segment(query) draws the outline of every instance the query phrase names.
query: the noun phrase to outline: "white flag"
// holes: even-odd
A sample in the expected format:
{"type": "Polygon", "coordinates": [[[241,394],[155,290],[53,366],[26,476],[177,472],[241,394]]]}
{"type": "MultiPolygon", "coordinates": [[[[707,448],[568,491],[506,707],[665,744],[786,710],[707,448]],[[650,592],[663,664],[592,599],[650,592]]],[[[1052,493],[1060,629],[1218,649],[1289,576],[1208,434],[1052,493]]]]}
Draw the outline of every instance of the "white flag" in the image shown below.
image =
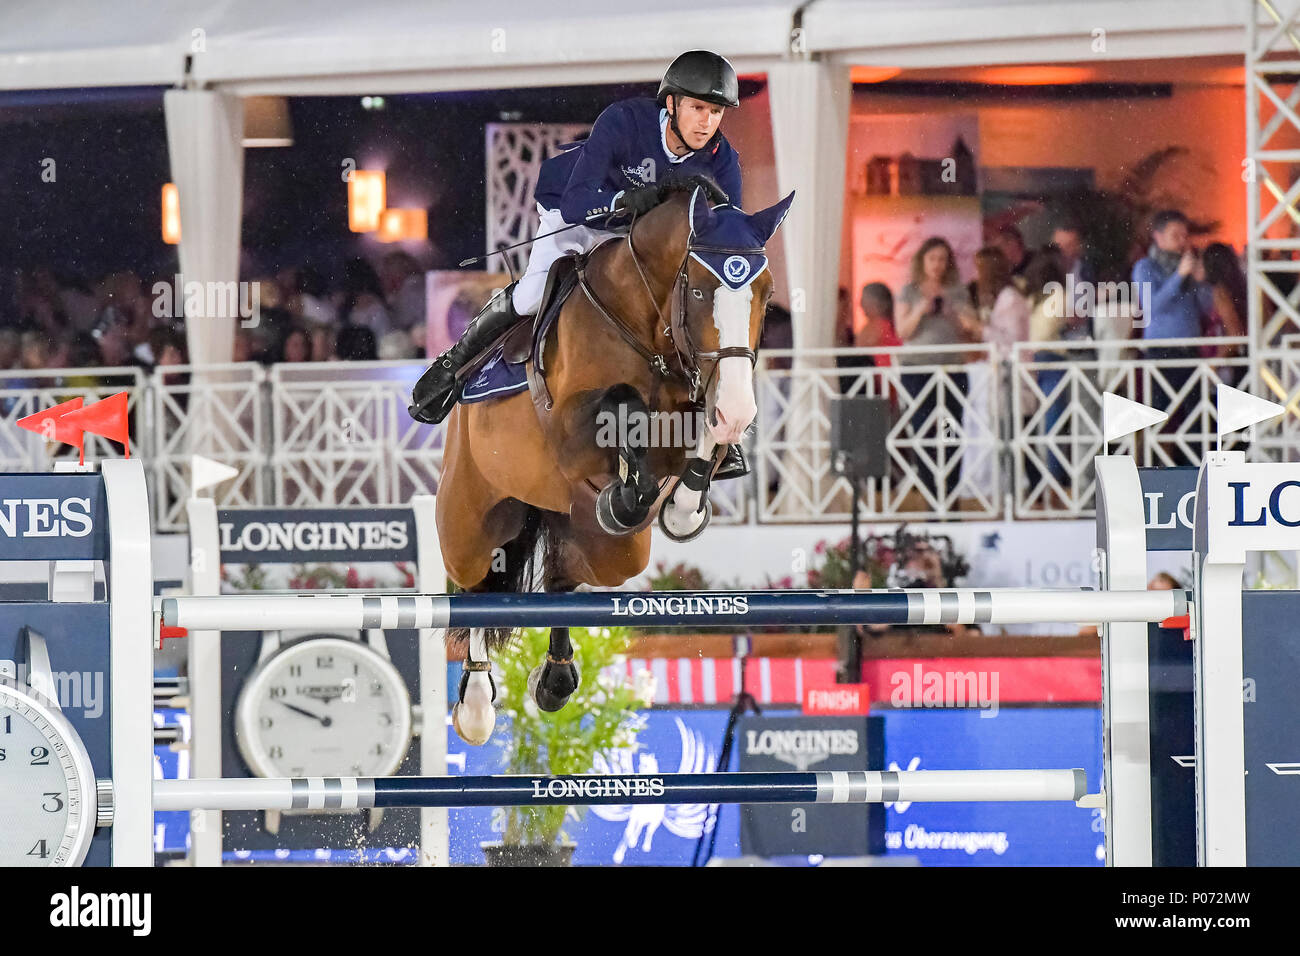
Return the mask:
{"type": "Polygon", "coordinates": [[[1168,414],[1107,391],[1103,396],[1103,427],[1104,443],[1109,443],[1154,424],[1167,420],[1168,414]]]}
{"type": "Polygon", "coordinates": [[[192,455],[191,460],[191,494],[195,494],[200,491],[218,484],[240,473],[237,469],[199,455],[192,455]]]}
{"type": "Polygon", "coordinates": [[[1217,433],[1220,437],[1285,413],[1285,408],[1281,405],[1255,396],[1235,388],[1220,383],[1217,387],[1217,433]]]}

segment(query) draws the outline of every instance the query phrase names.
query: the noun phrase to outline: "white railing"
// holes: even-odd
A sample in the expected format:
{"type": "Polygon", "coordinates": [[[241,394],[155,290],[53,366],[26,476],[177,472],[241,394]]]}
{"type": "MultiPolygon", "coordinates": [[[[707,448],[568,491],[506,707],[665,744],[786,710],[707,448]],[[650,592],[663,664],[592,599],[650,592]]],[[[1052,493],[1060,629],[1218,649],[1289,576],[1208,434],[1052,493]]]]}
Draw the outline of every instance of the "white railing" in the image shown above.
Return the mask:
{"type": "MultiPolygon", "coordinates": [[[[1093,457],[1101,451],[1101,397],[1105,390],[1173,411],[1169,421],[1119,443],[1113,450],[1132,452],[1147,465],[1195,464],[1215,444],[1215,385],[1224,380],[1291,407],[1291,413],[1224,443],[1265,461],[1300,458],[1300,337],[1295,335],[1250,360],[1245,354],[1201,355],[1202,347],[1233,349],[1245,339],[1020,343],[1001,359],[989,345],[763,352],[755,375],[759,417],[745,440],[753,471],[747,479],[714,485],[714,520],[720,523],[843,522],[850,516],[851,487],[835,469],[830,444],[831,400],[844,396],[883,397],[891,403],[887,477],[864,482],[860,514],[866,520],[994,519],[1004,517],[1085,517],[1094,509],[1093,457]],[[928,365],[902,364],[920,353],[928,365]],[[837,358],[866,364],[837,368],[837,358]]],[[[218,505],[349,506],[400,504],[416,493],[435,492],[442,458],[442,428],[414,423],[405,412],[411,387],[425,366],[418,362],[373,362],[160,368],[150,376],[135,368],[0,372],[0,471],[42,471],[77,452],[12,425],[16,420],[79,395],[90,401],[126,390],[132,415],[133,454],[148,460],[158,529],[167,532],[184,528],[190,455],[200,454],[234,466],[240,475],[216,488],[218,505]]],[[[107,442],[87,435],[87,456],[102,457],[118,453],[107,442]]]]}
{"type": "Polygon", "coordinates": [[[441,465],[443,429],[414,422],[406,412],[411,390],[425,365],[408,362],[370,362],[366,363],[311,363],[275,365],[270,372],[272,420],[271,465],[275,500],[279,505],[307,507],[402,504],[415,494],[435,492],[441,465]]]}
{"type": "Polygon", "coordinates": [[[259,506],[273,502],[269,491],[267,371],[256,362],[198,368],[191,366],[159,367],[149,379],[153,427],[153,452],[150,469],[156,527],[163,532],[186,527],[185,502],[190,493],[190,464],[192,455],[200,455],[233,466],[240,474],[218,486],[214,493],[220,507],[259,506]]]}
{"type": "MultiPolygon", "coordinates": [[[[1143,466],[1196,465],[1216,444],[1215,389],[1220,382],[1249,388],[1250,366],[1244,338],[1018,343],[1010,353],[1010,420],[1006,426],[1012,463],[1014,516],[1088,516],[1095,510],[1094,457],[1103,452],[1101,408],[1103,393],[1108,391],[1169,412],[1169,420],[1119,442],[1112,450],[1135,454],[1143,466]],[[1229,350],[1241,346],[1241,355],[1203,356],[1202,347],[1229,350]]],[[[1232,436],[1224,447],[1237,447],[1239,436],[1232,436]]]]}
{"type": "Polygon", "coordinates": [[[844,521],[850,517],[852,489],[848,478],[835,471],[831,446],[831,401],[841,397],[888,398],[893,420],[887,437],[888,477],[863,481],[863,512],[868,519],[906,514],[910,519],[955,517],[990,518],[1001,514],[999,437],[1000,373],[991,347],[982,345],[825,350],[764,350],[755,377],[759,416],[753,448],[757,464],[758,519],[765,522],[844,521]],[[872,364],[840,368],[834,362],[840,358],[872,364]],[[900,364],[918,353],[931,360],[925,364],[900,364]],[[790,362],[793,368],[775,367],[790,362]]]}

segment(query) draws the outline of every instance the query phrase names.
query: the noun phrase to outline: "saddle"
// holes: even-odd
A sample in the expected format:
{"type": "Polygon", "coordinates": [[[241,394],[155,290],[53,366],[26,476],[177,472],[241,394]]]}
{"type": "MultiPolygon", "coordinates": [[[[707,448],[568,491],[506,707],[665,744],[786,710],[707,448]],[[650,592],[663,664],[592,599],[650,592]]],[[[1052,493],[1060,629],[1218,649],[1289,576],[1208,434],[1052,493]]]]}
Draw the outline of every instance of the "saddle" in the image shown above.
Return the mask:
{"type": "Polygon", "coordinates": [[[559,258],[550,267],[538,311],[531,322],[521,321],[465,365],[459,377],[468,381],[486,365],[499,349],[504,362],[509,365],[523,365],[531,358],[534,342],[553,322],[564,302],[578,283],[578,261],[583,254],[569,254],[559,258]]]}
{"type": "Polygon", "coordinates": [[[531,327],[527,323],[523,323],[507,335],[503,348],[503,357],[508,364],[519,365],[526,363],[532,355],[535,347],[539,360],[541,353],[541,341],[553,323],[568,296],[577,285],[579,260],[586,257],[581,253],[562,256],[553,263],[549,270],[540,305],[531,327]]]}
{"type": "Polygon", "coordinates": [[[521,321],[465,366],[458,376],[466,383],[461,399],[464,404],[511,396],[530,387],[529,381],[534,367],[541,369],[543,345],[558,316],[567,297],[578,284],[583,254],[570,254],[557,259],[550,268],[538,311],[531,322],[521,321]]]}

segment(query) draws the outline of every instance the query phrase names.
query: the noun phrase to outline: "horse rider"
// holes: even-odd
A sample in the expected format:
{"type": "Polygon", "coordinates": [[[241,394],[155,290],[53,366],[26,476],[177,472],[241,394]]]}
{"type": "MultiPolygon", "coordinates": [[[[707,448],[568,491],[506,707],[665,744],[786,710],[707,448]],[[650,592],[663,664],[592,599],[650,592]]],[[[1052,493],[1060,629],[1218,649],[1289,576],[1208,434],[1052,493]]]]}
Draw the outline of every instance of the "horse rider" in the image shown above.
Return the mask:
{"type": "MultiPolygon", "coordinates": [[[[626,217],[643,214],[660,202],[658,184],[671,177],[705,174],[714,180],[737,208],[741,208],[742,186],[738,154],[719,130],[725,107],[738,107],[738,77],[728,60],[715,53],[697,50],[678,55],[664,74],[656,98],[635,98],[613,103],[600,114],[585,140],[567,145],[541,165],[535,195],[541,222],[525,274],[485,307],[457,343],[439,356],[416,384],[411,398],[417,419],[432,425],[444,419],[460,395],[456,373],[517,323],[538,310],[551,263],[565,254],[585,253],[626,225],[626,217]]],[[[714,479],[740,477],[749,471],[738,445],[730,445],[714,479]]]]}

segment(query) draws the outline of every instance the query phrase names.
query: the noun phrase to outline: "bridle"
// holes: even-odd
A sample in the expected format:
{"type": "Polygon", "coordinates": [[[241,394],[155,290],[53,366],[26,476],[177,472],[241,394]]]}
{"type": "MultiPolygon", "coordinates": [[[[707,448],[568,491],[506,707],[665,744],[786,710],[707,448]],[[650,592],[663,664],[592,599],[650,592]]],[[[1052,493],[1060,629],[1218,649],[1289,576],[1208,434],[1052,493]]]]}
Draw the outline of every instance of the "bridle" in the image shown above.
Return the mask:
{"type": "MultiPolygon", "coordinates": [[[[676,368],[669,366],[669,357],[646,346],[627,325],[604,304],[587,279],[585,267],[579,270],[579,284],[589,301],[633,349],[645,359],[651,370],[662,378],[680,380],[689,390],[689,400],[693,402],[706,393],[718,371],[722,359],[730,357],[746,357],[753,367],[758,360],[755,350],[747,346],[729,346],[707,351],[700,349],[692,336],[688,322],[689,260],[692,253],[705,252],[735,255],[765,255],[765,247],[729,248],[688,241],[686,251],[677,270],[677,276],[669,297],[671,314],[666,317],[647,276],[634,242],[635,227],[640,217],[633,216],[626,237],[633,262],[656,312],[657,319],[662,325],[662,332],[672,343],[676,368]],[[708,375],[701,384],[701,362],[713,362],[708,375]]],[[[760,320],[760,340],[765,315],[760,320]]]]}

